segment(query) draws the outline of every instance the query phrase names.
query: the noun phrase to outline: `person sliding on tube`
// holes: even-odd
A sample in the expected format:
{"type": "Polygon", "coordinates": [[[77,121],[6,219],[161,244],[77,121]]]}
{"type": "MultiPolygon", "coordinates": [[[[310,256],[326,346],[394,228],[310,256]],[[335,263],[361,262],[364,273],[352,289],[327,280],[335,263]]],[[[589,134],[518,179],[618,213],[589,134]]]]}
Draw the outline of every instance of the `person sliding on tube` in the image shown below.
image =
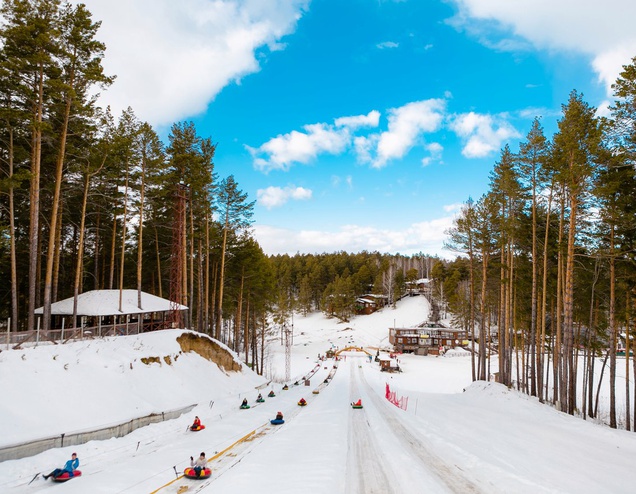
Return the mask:
{"type": "Polygon", "coordinates": [[[74,477],[74,472],[79,466],[79,460],[76,453],[72,453],[71,459],[66,462],[63,468],[57,468],[47,475],[43,476],[46,481],[50,477],[56,478],[66,472],[68,473],[69,477],[74,477]]]}
{"type": "Polygon", "coordinates": [[[195,472],[197,476],[200,476],[202,470],[204,470],[206,466],[207,461],[205,457],[205,453],[201,451],[200,457],[195,460],[191,455],[191,466],[195,472]]]}

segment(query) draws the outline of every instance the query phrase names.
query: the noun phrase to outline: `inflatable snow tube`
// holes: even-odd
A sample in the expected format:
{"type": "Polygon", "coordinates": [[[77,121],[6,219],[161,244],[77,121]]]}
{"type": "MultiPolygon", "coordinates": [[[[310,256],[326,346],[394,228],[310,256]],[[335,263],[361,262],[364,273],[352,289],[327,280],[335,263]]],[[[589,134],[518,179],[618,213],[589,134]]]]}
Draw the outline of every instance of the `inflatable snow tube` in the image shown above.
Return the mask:
{"type": "Polygon", "coordinates": [[[242,405],[241,404],[240,409],[249,409],[250,407],[250,405],[242,405]]]}
{"type": "Polygon", "coordinates": [[[207,468],[202,469],[199,475],[197,475],[195,470],[192,468],[186,468],[184,472],[184,476],[188,478],[195,479],[205,479],[210,477],[212,472],[211,473],[211,469],[207,468]]]}
{"type": "Polygon", "coordinates": [[[275,397],[276,395],[272,392],[268,394],[268,397],[275,397]]]}
{"type": "Polygon", "coordinates": [[[69,472],[64,472],[58,476],[56,477],[52,477],[53,482],[65,482],[69,480],[74,478],[79,477],[83,474],[80,470],[76,470],[73,472],[73,476],[70,476],[69,472]]]}
{"type": "Polygon", "coordinates": [[[262,399],[256,399],[257,404],[258,403],[262,403],[266,401],[265,400],[261,398],[262,399]]]}
{"type": "Polygon", "coordinates": [[[199,431],[205,429],[205,425],[200,425],[198,426],[190,426],[190,430],[193,431],[199,431]]]}
{"type": "Polygon", "coordinates": [[[361,405],[352,404],[352,408],[355,409],[361,409],[364,407],[361,405]]]}
{"type": "Polygon", "coordinates": [[[273,419],[269,422],[273,425],[280,425],[284,423],[284,419],[273,419]]]}
{"type": "Polygon", "coordinates": [[[300,402],[299,400],[298,405],[301,406],[306,406],[307,404],[306,400],[305,402],[300,402]]]}

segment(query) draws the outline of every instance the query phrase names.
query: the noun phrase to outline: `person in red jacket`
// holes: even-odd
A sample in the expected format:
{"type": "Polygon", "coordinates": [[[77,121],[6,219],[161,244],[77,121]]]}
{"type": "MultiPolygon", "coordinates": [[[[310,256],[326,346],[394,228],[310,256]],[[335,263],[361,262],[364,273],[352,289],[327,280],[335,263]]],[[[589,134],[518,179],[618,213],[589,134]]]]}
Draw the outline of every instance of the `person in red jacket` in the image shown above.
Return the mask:
{"type": "Polygon", "coordinates": [[[192,427],[193,429],[198,428],[201,426],[201,422],[198,416],[195,416],[195,418],[192,427]]]}

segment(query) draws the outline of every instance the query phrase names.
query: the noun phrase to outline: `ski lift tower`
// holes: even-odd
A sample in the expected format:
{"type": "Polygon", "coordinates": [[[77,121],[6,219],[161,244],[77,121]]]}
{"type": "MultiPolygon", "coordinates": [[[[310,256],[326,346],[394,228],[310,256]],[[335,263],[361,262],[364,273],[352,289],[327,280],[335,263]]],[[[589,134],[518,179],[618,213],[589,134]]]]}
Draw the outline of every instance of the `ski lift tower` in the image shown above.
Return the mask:
{"type": "Polygon", "coordinates": [[[291,328],[286,324],[284,324],[283,331],[284,331],[285,347],[285,379],[288,383],[290,379],[291,369],[291,349],[293,333],[293,327],[291,328]]]}

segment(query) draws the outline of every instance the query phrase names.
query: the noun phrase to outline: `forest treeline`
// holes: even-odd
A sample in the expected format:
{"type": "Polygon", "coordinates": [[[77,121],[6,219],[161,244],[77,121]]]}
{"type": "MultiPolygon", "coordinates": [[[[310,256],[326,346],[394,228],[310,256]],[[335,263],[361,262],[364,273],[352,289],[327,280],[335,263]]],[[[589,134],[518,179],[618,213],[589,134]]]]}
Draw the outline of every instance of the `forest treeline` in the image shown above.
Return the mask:
{"type": "Polygon", "coordinates": [[[250,231],[254,206],[232,175],[220,179],[214,171],[215,142],[200,135],[191,121],[173,124],[165,144],[151,125],[138,119],[131,107],[116,116],[98,106],[96,94],[108,90],[116,75],[104,73],[102,65],[106,46],[96,38],[99,24],[83,4],[73,5],[56,0],[3,0],[0,12],[4,21],[0,28],[0,275],[5,282],[0,287],[0,319],[12,332],[36,329],[34,310],[42,306],[41,330],[51,328],[51,303],[95,289],[136,289],[178,302],[191,308],[179,325],[205,332],[228,344],[258,371],[262,373],[266,332],[279,330],[290,317],[293,307],[305,312],[323,309],[345,320],[353,311],[356,296],[375,289],[392,296],[402,289],[407,275],[403,257],[364,253],[267,257],[250,231]]]}
{"type": "Polygon", "coordinates": [[[116,117],[97,105],[96,95],[113,83],[114,75],[104,74],[102,63],[106,46],[95,38],[99,27],[84,4],[73,5],[56,0],[4,0],[0,13],[4,21],[0,27],[0,176],[0,275],[5,282],[0,288],[0,318],[9,320],[12,331],[34,329],[34,308],[43,307],[42,330],[51,327],[50,303],[94,289],[136,288],[166,298],[172,297],[191,308],[183,324],[220,336],[224,315],[235,307],[223,307],[224,300],[248,299],[253,317],[264,312],[263,293],[271,293],[271,278],[261,276],[268,259],[249,232],[254,202],[249,202],[232,175],[220,179],[214,172],[215,143],[208,137],[201,137],[191,122],[174,123],[165,145],[150,124],[140,121],[130,107],[116,117]]]}
{"type": "Polygon", "coordinates": [[[463,255],[453,263],[435,268],[436,287],[441,290],[458,324],[473,334],[480,350],[473,360],[473,379],[487,379],[490,373],[487,347],[498,353],[500,381],[551,402],[567,413],[595,417],[599,406],[596,384],[606,368],[595,365],[598,356],[608,362],[610,426],[617,427],[617,412],[628,430],[636,423],[636,396],[630,397],[630,382],[636,382],[636,368],[629,356],[633,349],[634,320],[636,295],[636,98],[636,57],[621,73],[613,87],[615,99],[607,117],[602,117],[574,90],[563,106],[556,133],[550,138],[546,137],[538,118],[515,152],[506,145],[491,171],[489,189],[479,200],[467,200],[449,232],[447,247],[463,255]],[[624,392],[626,409],[616,410],[616,395],[624,392]],[[625,365],[626,380],[617,381],[616,370],[618,365],[625,365]],[[628,356],[617,360],[619,350],[628,356]]]}
{"type": "Polygon", "coordinates": [[[626,409],[616,410],[616,367],[620,362],[636,383],[636,366],[631,358],[636,294],[636,59],[626,66],[614,86],[615,104],[604,119],[575,91],[563,106],[556,134],[547,138],[538,118],[516,152],[505,146],[492,172],[489,191],[477,200],[467,200],[449,232],[447,247],[459,255],[453,262],[422,255],[406,256],[370,252],[266,256],[250,230],[254,206],[232,175],[219,178],[214,169],[215,142],[199,134],[192,122],[174,123],[165,144],[150,124],[139,120],[131,107],[117,116],[98,106],[97,93],[107,91],[116,76],[103,71],[105,45],[96,38],[99,24],[83,4],[71,5],[60,0],[2,0],[0,34],[0,274],[0,319],[14,331],[35,329],[35,308],[43,307],[42,330],[51,326],[51,303],[91,290],[133,288],[180,302],[190,308],[182,325],[210,334],[236,350],[258,373],[263,371],[267,333],[278,331],[290,321],[292,309],[305,314],[316,309],[346,321],[356,309],[356,298],[366,293],[382,294],[393,304],[417,278],[432,278],[439,303],[453,313],[455,323],[473,335],[472,379],[491,379],[489,355],[498,353],[499,380],[570,412],[595,417],[598,409],[598,379],[606,367],[597,368],[597,356],[608,362],[610,386],[610,425],[616,428],[619,418],[636,430],[636,396],[630,397],[629,379],[625,382],[626,409]],[[625,349],[626,359],[617,359],[618,349],[625,349]]]}

